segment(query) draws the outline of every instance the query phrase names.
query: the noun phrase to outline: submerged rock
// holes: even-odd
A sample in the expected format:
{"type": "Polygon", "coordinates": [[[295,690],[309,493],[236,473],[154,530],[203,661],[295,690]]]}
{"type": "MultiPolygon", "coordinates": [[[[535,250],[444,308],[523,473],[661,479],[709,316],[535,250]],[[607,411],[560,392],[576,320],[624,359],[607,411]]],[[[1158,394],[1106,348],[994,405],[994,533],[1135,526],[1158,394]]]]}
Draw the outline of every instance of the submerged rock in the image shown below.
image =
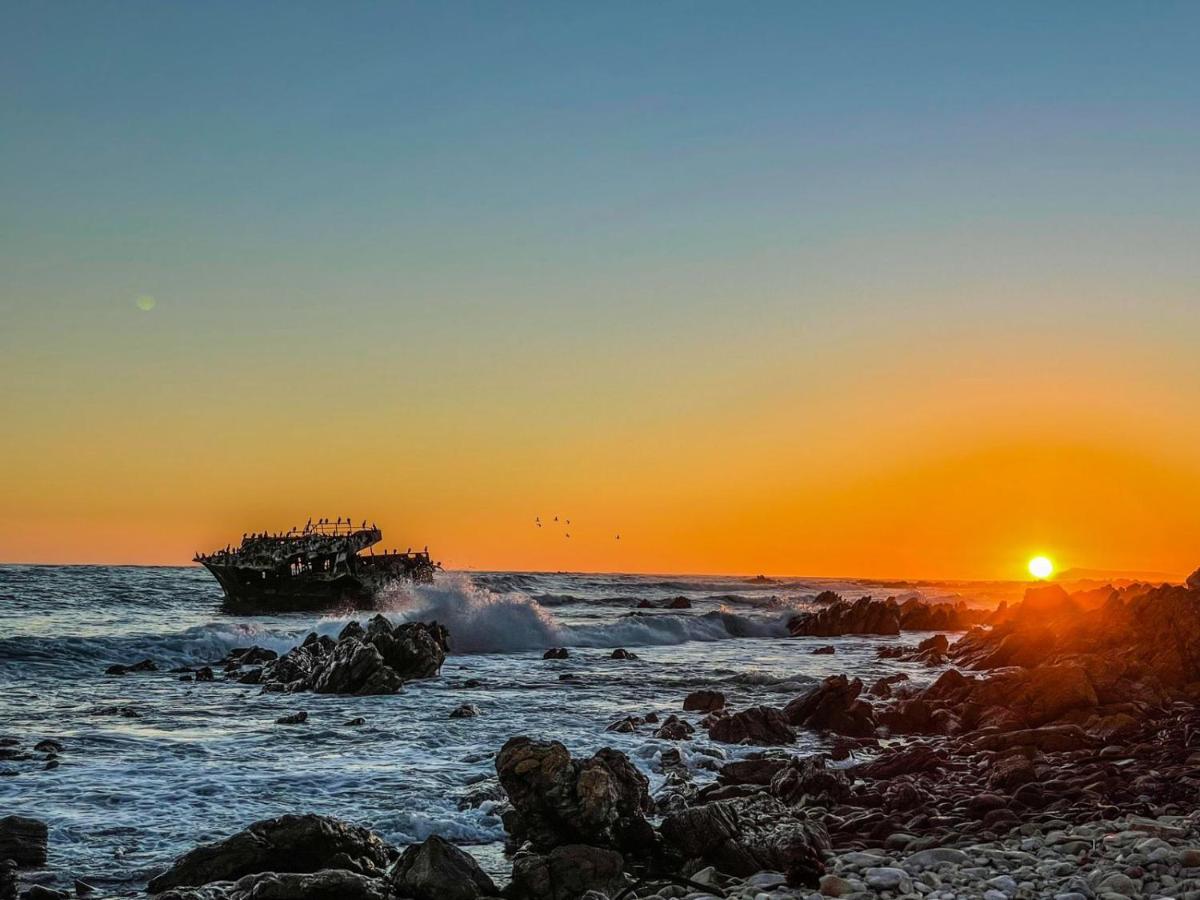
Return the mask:
{"type": "Polygon", "coordinates": [[[562,743],[537,741],[523,736],[508,740],[497,756],[496,767],[500,782],[514,808],[504,822],[514,840],[527,840],[538,850],[544,851],[566,844],[581,843],[613,848],[640,855],[651,851],[654,841],[653,831],[644,815],[653,809],[646,779],[623,753],[606,747],[584,761],[573,760],[562,743]]]}
{"type": "Polygon", "coordinates": [[[138,662],[129,665],[119,664],[113,664],[107,668],[105,674],[112,675],[121,676],[134,673],[157,671],[157,666],[151,659],[144,659],[138,662]]]}
{"type": "Polygon", "coordinates": [[[569,654],[566,648],[552,648],[545,651],[542,658],[548,660],[555,659],[567,659],[569,654]]]}
{"type": "Polygon", "coordinates": [[[258,822],[226,839],[197,847],[177,859],[167,870],[150,880],[147,891],[158,894],[170,888],[198,886],[220,881],[233,881],[255,873],[312,873],[331,867],[371,875],[380,874],[394,858],[395,851],[369,831],[334,818],[311,814],[283,816],[258,822]]]}

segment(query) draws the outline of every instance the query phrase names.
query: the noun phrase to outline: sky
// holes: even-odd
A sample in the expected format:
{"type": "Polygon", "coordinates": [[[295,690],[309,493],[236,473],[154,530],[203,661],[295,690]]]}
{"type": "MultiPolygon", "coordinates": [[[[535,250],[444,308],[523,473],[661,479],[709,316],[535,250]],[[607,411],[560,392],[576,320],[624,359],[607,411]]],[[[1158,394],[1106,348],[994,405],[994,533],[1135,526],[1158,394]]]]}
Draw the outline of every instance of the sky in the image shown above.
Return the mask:
{"type": "Polygon", "coordinates": [[[457,568],[1017,579],[1036,552],[1064,566],[1187,574],[1200,561],[1200,6],[1188,3],[495,3],[113,2],[4,3],[0,17],[0,561],[181,564],[250,530],[278,530],[320,516],[377,520],[390,547],[424,546],[457,568]]]}

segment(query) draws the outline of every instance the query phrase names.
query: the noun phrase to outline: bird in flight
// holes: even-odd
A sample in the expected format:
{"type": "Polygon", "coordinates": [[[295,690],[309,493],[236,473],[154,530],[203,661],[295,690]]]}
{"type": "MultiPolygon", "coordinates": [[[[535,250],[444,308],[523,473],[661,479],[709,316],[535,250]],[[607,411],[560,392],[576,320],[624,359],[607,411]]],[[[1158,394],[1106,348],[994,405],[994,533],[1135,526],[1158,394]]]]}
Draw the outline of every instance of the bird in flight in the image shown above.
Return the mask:
{"type": "Polygon", "coordinates": [[[565,533],[565,537],[568,538],[572,537],[571,536],[570,533],[565,533]]]}
{"type": "Polygon", "coordinates": [[[616,540],[620,540],[621,538],[620,534],[617,534],[615,538],[616,540]]]}

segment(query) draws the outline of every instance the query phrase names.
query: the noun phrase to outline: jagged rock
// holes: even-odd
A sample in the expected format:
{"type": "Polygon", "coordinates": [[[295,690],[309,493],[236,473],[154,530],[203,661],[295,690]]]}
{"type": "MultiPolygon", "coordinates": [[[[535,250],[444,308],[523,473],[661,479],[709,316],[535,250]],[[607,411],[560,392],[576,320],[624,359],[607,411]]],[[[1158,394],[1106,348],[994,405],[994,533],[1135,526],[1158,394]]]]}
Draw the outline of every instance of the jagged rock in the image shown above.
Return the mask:
{"type": "Polygon", "coordinates": [[[11,815],[0,818],[0,860],[11,860],[21,867],[37,867],[45,865],[47,858],[48,828],[44,822],[23,816],[11,815]]]}
{"type": "Polygon", "coordinates": [[[879,601],[866,596],[852,603],[839,600],[816,612],[804,613],[792,618],[788,623],[789,632],[795,636],[810,636],[833,637],[849,634],[871,634],[898,635],[900,631],[900,617],[899,608],[893,600],[879,601]]]}
{"type": "Polygon", "coordinates": [[[709,728],[709,736],[714,740],[730,743],[749,743],[763,745],[778,745],[795,743],[796,735],[781,711],[773,707],[763,706],[755,706],[742,711],[724,716],[713,722],[709,728]]]}
{"type": "Polygon", "coordinates": [[[843,772],[826,768],[824,756],[814,756],[801,759],[793,759],[772,777],[770,784],[770,793],[788,805],[817,805],[832,807],[845,801],[850,796],[850,781],[843,772]]]}
{"type": "Polygon", "coordinates": [[[330,817],[306,814],[283,816],[258,822],[224,840],[199,846],[178,858],[167,870],[149,881],[149,893],[159,893],[170,888],[197,886],[217,881],[232,881],[255,873],[312,873],[327,868],[345,869],[362,874],[379,874],[395,857],[395,851],[367,830],[330,817]]]}
{"type": "Polygon", "coordinates": [[[788,766],[791,760],[787,757],[758,757],[728,762],[718,771],[718,779],[722,784],[739,785],[754,785],[767,786],[779,772],[788,766]]]}
{"type": "Polygon", "coordinates": [[[695,730],[688,722],[674,715],[670,715],[654,733],[655,737],[668,740],[685,740],[691,737],[695,730]]]}
{"type": "Polygon", "coordinates": [[[774,798],[758,795],[750,798],[719,801],[681,811],[666,817],[660,829],[666,848],[690,866],[712,865],[726,874],[743,877],[765,870],[784,872],[790,885],[815,887],[824,869],[822,858],[829,845],[828,836],[820,823],[805,816],[801,811],[790,809],[774,798]]]}
{"type": "Polygon", "coordinates": [[[376,877],[369,877],[342,869],[330,869],[311,873],[260,873],[248,875],[234,882],[224,881],[212,883],[203,886],[172,889],[158,895],[157,900],[389,900],[384,881],[376,877]]]}
{"type": "Polygon", "coordinates": [[[35,883],[21,893],[21,900],[68,900],[70,895],[66,891],[61,891],[39,884],[35,883]]]}
{"type": "Polygon", "coordinates": [[[835,675],[827,678],[811,692],[788,703],[782,713],[791,725],[850,736],[863,737],[873,735],[875,726],[873,710],[869,703],[857,699],[863,688],[861,680],[857,678],[850,681],[843,675],[835,675]]]}
{"type": "Polygon", "coordinates": [[[892,685],[908,680],[909,676],[902,673],[898,673],[893,675],[882,677],[875,682],[868,691],[869,696],[886,699],[892,696],[892,685]]]}
{"type": "Polygon", "coordinates": [[[366,640],[378,650],[386,664],[402,679],[421,679],[437,676],[449,650],[449,635],[447,629],[438,623],[406,622],[391,628],[389,623],[380,615],[370,624],[375,625],[376,620],[382,620],[382,627],[370,628],[366,640]]]}
{"type": "Polygon", "coordinates": [[[573,760],[562,743],[536,741],[523,736],[508,740],[496,758],[496,771],[513,807],[514,815],[504,822],[515,840],[529,840],[537,850],[548,850],[564,844],[581,843],[613,848],[641,856],[653,850],[654,834],[644,815],[652,810],[647,780],[621,752],[605,747],[585,761],[573,760]]]}
{"type": "Polygon", "coordinates": [[[1200,569],[1198,569],[1186,578],[1186,587],[1193,592],[1200,592],[1200,569]]]}
{"type": "Polygon", "coordinates": [[[356,638],[349,638],[338,643],[321,668],[315,673],[310,685],[313,692],[327,694],[380,695],[396,693],[403,686],[403,680],[397,671],[385,663],[382,655],[375,645],[364,643],[356,638]]]}
{"type": "MultiPolygon", "coordinates": [[[[263,683],[264,690],[288,692],[310,690],[320,693],[363,695],[391,694],[399,691],[405,678],[426,678],[437,674],[448,652],[449,640],[447,630],[438,623],[405,623],[392,627],[387,619],[380,615],[370,621],[366,629],[354,621],[344,627],[337,641],[314,633],[308,635],[302,644],[277,659],[266,660],[254,683],[263,683]]],[[[251,650],[249,655],[257,661],[264,660],[267,651],[254,655],[251,650]]]]}
{"type": "Polygon", "coordinates": [[[721,691],[702,690],[689,693],[683,703],[683,710],[688,711],[711,712],[724,708],[726,701],[725,695],[721,691]]]}
{"type": "Polygon", "coordinates": [[[590,891],[596,891],[607,897],[617,897],[630,883],[624,872],[624,861],[620,853],[599,847],[575,844],[567,844],[555,848],[543,855],[532,853],[520,853],[514,860],[511,884],[506,894],[511,900],[578,900],[590,891]]]}
{"type": "Polygon", "coordinates": [[[432,836],[420,844],[410,846],[403,852],[389,876],[389,881],[400,896],[417,900],[475,900],[500,893],[491,879],[479,866],[472,856],[440,837],[432,836]]]}

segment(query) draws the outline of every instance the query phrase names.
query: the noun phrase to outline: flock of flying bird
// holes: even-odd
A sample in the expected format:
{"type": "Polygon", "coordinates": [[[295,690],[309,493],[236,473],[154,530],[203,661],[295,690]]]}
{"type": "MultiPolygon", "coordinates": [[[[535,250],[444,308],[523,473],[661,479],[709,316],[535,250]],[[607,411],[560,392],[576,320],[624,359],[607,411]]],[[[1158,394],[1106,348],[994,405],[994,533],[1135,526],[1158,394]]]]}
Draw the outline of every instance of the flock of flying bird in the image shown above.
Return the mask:
{"type": "MultiPolygon", "coordinates": [[[[539,516],[535,516],[535,526],[538,528],[542,528],[544,523],[542,521],[539,516]]],[[[551,523],[548,524],[555,525],[560,524],[559,516],[555,515],[551,523]]],[[[571,524],[571,519],[564,519],[563,523],[565,527],[569,527],[571,524]]],[[[564,538],[571,539],[571,535],[569,531],[564,531],[564,538]]],[[[615,540],[621,540],[621,536],[619,533],[615,535],[615,540]]]]}

